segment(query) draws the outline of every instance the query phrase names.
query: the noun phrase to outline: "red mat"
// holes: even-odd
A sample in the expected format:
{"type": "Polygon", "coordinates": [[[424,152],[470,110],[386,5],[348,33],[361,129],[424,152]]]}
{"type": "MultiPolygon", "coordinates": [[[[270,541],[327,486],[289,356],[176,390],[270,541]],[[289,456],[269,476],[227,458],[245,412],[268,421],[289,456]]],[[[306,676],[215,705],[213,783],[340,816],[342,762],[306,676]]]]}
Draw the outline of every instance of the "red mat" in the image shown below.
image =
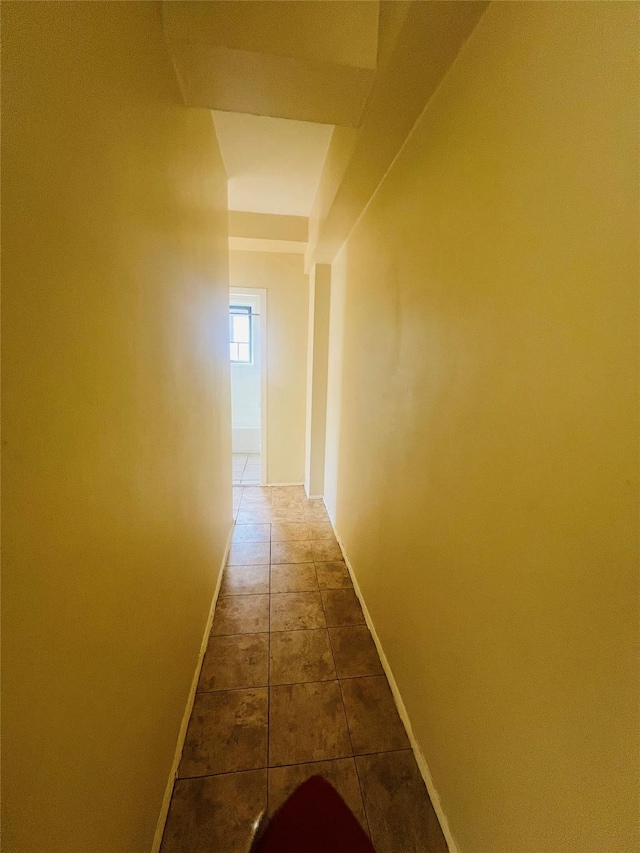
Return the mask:
{"type": "Polygon", "coordinates": [[[277,811],[252,849],[252,853],[375,853],[373,846],[353,814],[333,787],[322,777],[314,775],[293,792],[281,808],[277,811]]]}

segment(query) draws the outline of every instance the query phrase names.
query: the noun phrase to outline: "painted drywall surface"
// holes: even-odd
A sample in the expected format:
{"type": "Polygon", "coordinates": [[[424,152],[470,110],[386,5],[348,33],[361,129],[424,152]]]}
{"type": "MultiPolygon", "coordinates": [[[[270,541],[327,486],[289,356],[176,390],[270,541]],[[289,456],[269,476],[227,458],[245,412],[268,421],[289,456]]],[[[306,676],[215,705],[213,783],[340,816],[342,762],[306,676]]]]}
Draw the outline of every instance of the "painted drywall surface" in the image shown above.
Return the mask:
{"type": "Polygon", "coordinates": [[[341,183],[358,138],[358,129],[336,126],[331,137],[314,200],[308,219],[308,244],[305,254],[305,269],[309,272],[315,259],[322,225],[330,210],[341,183]]]}
{"type": "MultiPolygon", "coordinates": [[[[282,217],[285,222],[277,229],[289,232],[276,239],[289,239],[292,231],[290,221],[307,218],[311,209],[333,131],[333,125],[306,121],[291,120],[241,112],[213,111],[214,119],[221,152],[228,176],[228,201],[230,211],[244,213],[243,220],[249,213],[263,214],[267,221],[282,217]]],[[[264,236],[276,237],[272,223],[264,236]]],[[[299,224],[295,228],[297,241],[301,239],[299,224]]],[[[235,224],[236,216],[231,216],[229,220],[235,224]]],[[[257,217],[252,217],[255,226],[257,217]]],[[[303,230],[302,239],[307,239],[303,230]]],[[[256,90],[258,85],[252,80],[256,90]]]]}
{"type": "Polygon", "coordinates": [[[230,284],[235,288],[265,288],[267,292],[267,482],[272,483],[303,483],[305,469],[305,427],[308,312],[308,276],[303,273],[303,256],[273,253],[230,251],[230,284]]]}
{"type": "MultiPolygon", "coordinates": [[[[325,447],[324,501],[331,518],[336,522],[338,497],[341,476],[347,477],[350,473],[340,463],[341,436],[343,431],[342,413],[344,348],[345,340],[345,307],[347,276],[346,251],[341,251],[331,266],[331,287],[329,311],[329,332],[327,366],[327,400],[326,404],[325,447]]],[[[348,432],[345,424],[344,433],[348,432]]]]}
{"type": "Polygon", "coordinates": [[[314,335],[315,289],[315,280],[316,266],[312,264],[308,278],[309,285],[308,316],[307,359],[306,388],[305,431],[305,468],[304,483],[307,496],[311,495],[311,481],[312,420],[313,402],[313,357],[314,335]]]}
{"type": "Polygon", "coordinates": [[[233,0],[217,3],[213,7],[207,3],[194,4],[188,0],[174,0],[171,5],[163,9],[165,26],[169,39],[187,42],[223,46],[228,49],[259,53],[272,53],[282,56],[364,68],[375,69],[377,56],[378,2],[363,3],[353,0],[336,4],[310,0],[303,6],[278,3],[249,2],[241,13],[233,0]]]}
{"type": "MultiPolygon", "coordinates": [[[[383,41],[381,45],[381,64],[372,87],[355,139],[342,138],[329,151],[337,158],[328,157],[327,169],[337,168],[341,181],[335,192],[330,190],[332,180],[321,179],[320,190],[328,192],[321,204],[319,232],[315,254],[316,262],[331,263],[400,149],[408,133],[488,5],[486,0],[471,2],[425,2],[414,0],[408,4],[402,3],[392,14],[385,10],[380,19],[383,41]],[[341,150],[348,153],[346,161],[342,159],[341,150]]],[[[314,234],[312,215],[310,237],[314,234]]]]}
{"type": "Polygon", "coordinates": [[[308,239],[308,218],[300,216],[287,216],[272,214],[253,213],[248,211],[240,211],[230,210],[228,215],[229,223],[229,236],[246,239],[259,239],[283,242],[306,243],[308,239]]]}
{"type": "Polygon", "coordinates": [[[307,408],[307,450],[305,476],[305,485],[309,496],[321,496],[324,492],[324,480],[325,458],[329,325],[331,289],[331,266],[327,264],[319,264],[314,267],[314,285],[309,298],[313,300],[313,309],[310,313],[310,337],[312,344],[309,355],[308,382],[312,385],[307,390],[308,399],[307,408]]]}
{"type": "Polygon", "coordinates": [[[639,847],[637,816],[637,319],[638,313],[637,4],[496,3],[489,7],[336,261],[332,281],[332,346],[345,349],[342,369],[331,353],[328,437],[327,482],[328,500],[462,853],[629,853],[639,847]]]}
{"type": "Polygon", "coordinates": [[[168,41],[188,105],[215,108],[222,111],[299,120],[309,122],[354,126],[358,125],[374,76],[377,56],[378,2],[319,2],[291,3],[238,2],[195,3],[177,1],[162,6],[168,41]]]}
{"type": "Polygon", "coordinates": [[[158,7],[150,3],[2,3],[3,368],[3,559],[3,850],[10,851],[149,853],[231,521],[226,182],[210,114],[182,108],[163,40],[158,7]]]}

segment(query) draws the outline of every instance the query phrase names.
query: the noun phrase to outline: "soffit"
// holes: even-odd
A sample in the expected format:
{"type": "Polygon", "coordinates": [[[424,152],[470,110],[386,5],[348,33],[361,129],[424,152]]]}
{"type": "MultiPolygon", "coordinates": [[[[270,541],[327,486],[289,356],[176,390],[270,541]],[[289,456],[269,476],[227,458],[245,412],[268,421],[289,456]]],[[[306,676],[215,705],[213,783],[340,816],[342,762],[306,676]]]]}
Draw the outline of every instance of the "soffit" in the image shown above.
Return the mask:
{"type": "Polygon", "coordinates": [[[266,2],[184,2],[174,0],[163,3],[164,30],[185,103],[189,106],[356,127],[361,118],[374,77],[378,47],[379,2],[325,2],[281,2],[277,0],[266,2]]]}
{"type": "Polygon", "coordinates": [[[229,210],[300,217],[308,217],[314,200],[333,129],[328,125],[244,114],[214,111],[214,120],[221,152],[228,175],[229,210]]]}

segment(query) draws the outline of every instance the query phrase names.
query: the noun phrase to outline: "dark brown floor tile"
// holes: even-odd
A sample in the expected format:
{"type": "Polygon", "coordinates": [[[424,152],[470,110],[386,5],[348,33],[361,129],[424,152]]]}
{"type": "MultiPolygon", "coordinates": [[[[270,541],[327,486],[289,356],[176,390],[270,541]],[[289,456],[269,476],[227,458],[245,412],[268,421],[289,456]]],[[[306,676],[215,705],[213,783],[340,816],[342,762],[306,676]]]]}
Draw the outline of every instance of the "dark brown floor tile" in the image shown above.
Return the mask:
{"type": "Polygon", "coordinates": [[[316,630],[285,632],[272,632],[270,646],[270,683],[274,685],[329,680],[335,680],[336,674],[327,629],[316,630]]]}
{"type": "Polygon", "coordinates": [[[275,564],[271,566],[271,592],[276,593],[309,591],[318,589],[318,584],[315,567],[313,563],[295,563],[291,564],[275,564]]]}
{"type": "Polygon", "coordinates": [[[271,545],[271,564],[313,562],[311,546],[308,541],[289,541],[285,542],[273,542],[271,545]]]}
{"type": "Polygon", "coordinates": [[[396,750],[409,747],[409,741],[395,704],[391,690],[384,676],[348,679],[341,682],[342,692],[355,755],[360,754],[396,750]]]}
{"type": "Polygon", "coordinates": [[[309,683],[270,687],[269,754],[269,766],[275,766],[351,756],[351,746],[338,681],[309,683]]]}
{"type": "Polygon", "coordinates": [[[178,774],[180,778],[255,769],[266,766],[268,699],[267,688],[257,688],[197,694],[187,732],[178,774]]]}
{"type": "Polygon", "coordinates": [[[225,567],[220,593],[221,596],[249,594],[269,594],[269,565],[234,566],[225,567]]]}
{"type": "Polygon", "coordinates": [[[364,624],[365,620],[358,600],[353,589],[337,589],[333,590],[322,590],[321,593],[328,626],[336,627],[349,625],[364,624]]]}
{"type": "Polygon", "coordinates": [[[368,628],[364,625],[333,628],[329,629],[333,654],[338,675],[341,679],[356,677],[382,675],[383,671],[375,645],[368,628]]]}
{"type": "Polygon", "coordinates": [[[239,542],[241,543],[232,544],[229,552],[228,565],[262,565],[270,563],[270,542],[239,542]]]}
{"type": "Polygon", "coordinates": [[[304,541],[309,539],[309,531],[305,522],[288,522],[274,521],[271,525],[271,542],[298,541],[304,541]]]}
{"type": "Polygon", "coordinates": [[[176,780],[160,853],[212,853],[219,850],[228,853],[247,853],[251,841],[253,825],[267,805],[267,770],[256,770],[201,778],[176,780]]]}
{"type": "Polygon", "coordinates": [[[342,560],[343,556],[337,541],[329,539],[315,540],[311,542],[313,557],[314,562],[342,560]]]}
{"type": "Polygon", "coordinates": [[[254,523],[252,524],[241,524],[234,527],[232,538],[232,543],[251,542],[270,542],[270,523],[254,523]]]}
{"type": "Polygon", "coordinates": [[[368,827],[363,806],[355,763],[353,758],[346,758],[333,760],[294,765],[268,769],[268,791],[269,815],[273,815],[295,789],[305,781],[313,776],[318,775],[326,779],[336,790],[356,817],[367,833],[368,827]]]}
{"type": "Polygon", "coordinates": [[[211,634],[213,636],[229,634],[252,633],[260,633],[269,631],[269,595],[242,595],[219,598],[216,607],[211,634]]]}
{"type": "Polygon", "coordinates": [[[271,631],[292,631],[305,629],[326,628],[324,613],[320,593],[316,592],[307,592],[276,594],[271,595],[271,612],[270,619],[271,631]]]}
{"type": "Polygon", "coordinates": [[[319,540],[326,539],[335,540],[335,535],[332,526],[329,522],[309,522],[308,525],[309,535],[309,539],[314,540],[319,540]]]}
{"type": "Polygon", "coordinates": [[[269,634],[243,634],[228,636],[210,636],[198,684],[198,692],[205,692],[238,688],[259,687],[268,685],[269,643],[269,634]]]}
{"type": "Polygon", "coordinates": [[[412,752],[407,750],[400,752],[390,752],[373,755],[357,756],[356,761],[373,844],[377,853],[400,853],[405,850],[414,853],[448,853],[447,845],[412,752]]]}
{"type": "Polygon", "coordinates": [[[331,589],[352,588],[352,583],[350,575],[344,561],[335,561],[319,562],[315,564],[319,587],[322,589],[331,589]]]}

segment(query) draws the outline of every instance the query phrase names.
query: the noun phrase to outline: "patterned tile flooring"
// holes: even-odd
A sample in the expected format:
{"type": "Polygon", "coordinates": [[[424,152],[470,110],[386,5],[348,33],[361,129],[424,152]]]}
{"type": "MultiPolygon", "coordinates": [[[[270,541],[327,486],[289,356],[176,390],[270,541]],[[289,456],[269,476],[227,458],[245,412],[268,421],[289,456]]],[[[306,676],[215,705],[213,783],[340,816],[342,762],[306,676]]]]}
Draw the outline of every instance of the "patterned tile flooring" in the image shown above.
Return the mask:
{"type": "Polygon", "coordinates": [[[408,740],[322,500],[307,500],[302,487],[233,488],[236,524],[165,829],[161,853],[248,853],[254,823],[264,810],[269,816],[309,775],[320,774],[333,784],[370,836],[377,853],[446,853],[447,847],[408,740]]]}
{"type": "Polygon", "coordinates": [[[261,469],[260,454],[246,454],[232,453],[232,464],[233,486],[240,486],[259,485],[261,478],[261,469]]]}

